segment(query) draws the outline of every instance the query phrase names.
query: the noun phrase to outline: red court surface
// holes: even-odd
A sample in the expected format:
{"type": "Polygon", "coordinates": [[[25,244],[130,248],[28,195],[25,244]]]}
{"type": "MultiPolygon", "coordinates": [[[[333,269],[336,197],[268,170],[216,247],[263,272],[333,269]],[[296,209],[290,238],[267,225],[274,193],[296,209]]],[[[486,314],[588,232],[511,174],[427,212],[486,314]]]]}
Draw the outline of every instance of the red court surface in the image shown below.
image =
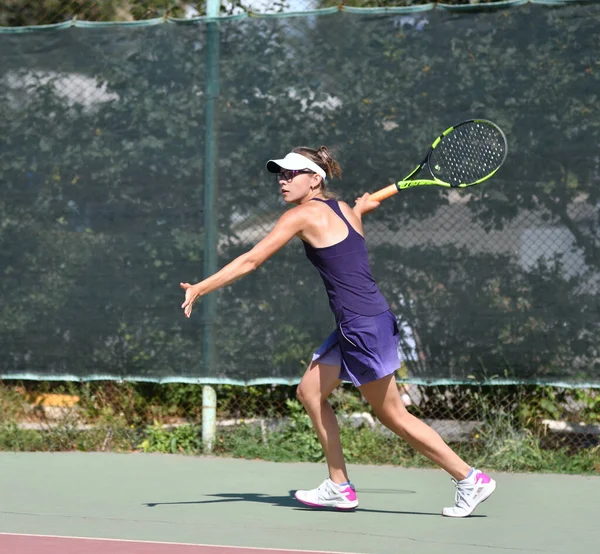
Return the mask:
{"type": "Polygon", "coordinates": [[[130,554],[308,554],[337,554],[330,552],[326,553],[302,550],[288,550],[261,548],[206,545],[154,542],[119,540],[36,535],[4,534],[0,533],[0,553],[5,554],[130,554]]]}

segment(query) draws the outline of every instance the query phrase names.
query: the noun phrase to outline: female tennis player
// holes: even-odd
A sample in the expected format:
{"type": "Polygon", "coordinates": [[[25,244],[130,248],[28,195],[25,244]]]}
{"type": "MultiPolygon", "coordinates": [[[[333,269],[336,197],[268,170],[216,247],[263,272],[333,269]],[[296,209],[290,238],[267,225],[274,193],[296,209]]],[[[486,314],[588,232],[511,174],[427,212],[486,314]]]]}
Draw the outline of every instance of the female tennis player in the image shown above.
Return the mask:
{"type": "Polygon", "coordinates": [[[341,444],[338,423],[327,397],[344,380],[357,386],[383,424],[451,475],[456,486],[455,506],[442,509],[442,514],[451,517],[466,517],[493,493],[497,483],[487,475],[464,462],[435,431],[406,410],[393,375],[400,365],[398,350],[399,331],[396,320],[372,276],[363,231],[362,216],[378,207],[380,203],[370,200],[368,193],[357,199],[354,208],[331,197],[326,188],[326,177],[341,176],[341,168],[325,146],[316,149],[297,147],[281,159],[269,160],[266,167],[269,172],[276,173],[283,199],[294,207],[283,214],[268,235],[249,251],[235,259],[216,273],[197,284],[180,283],[186,294],[182,307],[187,318],[191,316],[194,304],[200,297],[227,285],[250,273],[296,236],[302,240],[307,256],[321,275],[336,322],[336,329],[316,351],[297,389],[297,396],[307,410],[324,451],[330,476],[314,490],[297,490],[296,499],[309,506],[352,510],[358,506],[356,491],[349,479],[341,444]]]}

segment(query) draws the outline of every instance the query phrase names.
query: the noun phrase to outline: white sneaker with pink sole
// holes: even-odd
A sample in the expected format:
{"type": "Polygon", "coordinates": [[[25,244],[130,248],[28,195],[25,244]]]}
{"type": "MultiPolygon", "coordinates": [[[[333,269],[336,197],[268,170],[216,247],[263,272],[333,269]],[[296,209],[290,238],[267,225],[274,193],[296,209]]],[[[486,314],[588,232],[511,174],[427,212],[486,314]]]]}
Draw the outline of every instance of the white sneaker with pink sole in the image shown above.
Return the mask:
{"type": "Polygon", "coordinates": [[[442,514],[448,517],[461,518],[469,516],[475,509],[478,505],[488,499],[494,491],[496,487],[496,482],[483,472],[473,468],[471,476],[461,481],[451,480],[456,484],[455,506],[444,508],[442,514]]]}
{"type": "Polygon", "coordinates": [[[315,489],[309,490],[298,490],[295,494],[295,498],[302,503],[311,507],[330,508],[341,510],[353,510],[358,506],[358,502],[355,490],[353,484],[348,484],[340,486],[332,481],[328,477],[320,486],[315,489]]]}

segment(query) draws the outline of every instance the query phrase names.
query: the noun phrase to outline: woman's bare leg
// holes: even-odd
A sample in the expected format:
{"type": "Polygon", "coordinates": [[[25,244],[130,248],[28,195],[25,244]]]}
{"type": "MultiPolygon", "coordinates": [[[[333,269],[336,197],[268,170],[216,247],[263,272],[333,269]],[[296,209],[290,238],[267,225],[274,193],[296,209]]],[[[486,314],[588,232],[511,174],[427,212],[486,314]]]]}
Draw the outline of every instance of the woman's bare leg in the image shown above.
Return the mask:
{"type": "Polygon", "coordinates": [[[412,447],[445,470],[458,481],[466,478],[471,468],[446,444],[437,432],[411,414],[406,410],[395,382],[394,374],[359,387],[362,394],[372,407],[377,417],[384,425],[409,443],[412,447]]]}
{"type": "Polygon", "coordinates": [[[341,444],[339,426],[334,412],[328,401],[330,394],[341,382],[339,375],[340,367],[313,362],[306,371],[297,389],[297,397],[304,406],[312,422],[325,455],[329,471],[329,478],[336,483],[341,483],[349,481],[341,444]]]}

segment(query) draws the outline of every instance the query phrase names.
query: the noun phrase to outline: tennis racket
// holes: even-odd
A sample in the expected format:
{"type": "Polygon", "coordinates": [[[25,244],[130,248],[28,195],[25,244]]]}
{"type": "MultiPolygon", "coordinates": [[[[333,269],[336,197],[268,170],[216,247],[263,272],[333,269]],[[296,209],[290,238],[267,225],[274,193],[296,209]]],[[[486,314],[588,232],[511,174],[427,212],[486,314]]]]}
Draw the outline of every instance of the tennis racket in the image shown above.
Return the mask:
{"type": "Polygon", "coordinates": [[[494,175],[505,160],[507,153],[507,142],[503,131],[493,122],[481,119],[472,119],[460,123],[444,131],[432,144],[424,160],[408,175],[402,180],[377,191],[369,196],[371,200],[381,201],[397,193],[401,190],[417,186],[428,185],[457,188],[463,188],[481,183],[494,175]],[[416,179],[416,175],[426,166],[432,179],[416,179]]]}

